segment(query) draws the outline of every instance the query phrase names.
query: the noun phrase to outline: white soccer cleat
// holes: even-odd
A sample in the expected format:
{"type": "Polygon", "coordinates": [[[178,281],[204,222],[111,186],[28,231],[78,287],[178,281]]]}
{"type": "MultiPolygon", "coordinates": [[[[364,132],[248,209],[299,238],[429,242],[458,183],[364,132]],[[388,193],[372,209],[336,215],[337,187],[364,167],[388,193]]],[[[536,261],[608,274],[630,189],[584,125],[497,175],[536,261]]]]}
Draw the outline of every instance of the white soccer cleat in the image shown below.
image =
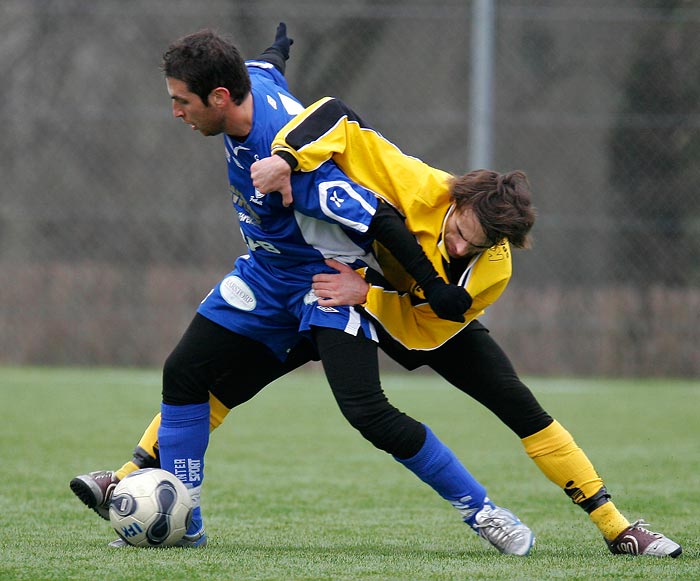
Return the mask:
{"type": "Polygon", "coordinates": [[[487,504],[476,514],[472,528],[498,550],[503,554],[510,555],[524,556],[528,555],[535,541],[535,537],[532,531],[524,524],[510,511],[500,507],[487,504]]]}
{"type": "MultiPolygon", "coordinates": [[[[207,544],[207,537],[204,529],[201,529],[192,535],[185,534],[184,537],[173,545],[174,547],[189,548],[204,548],[207,544]]],[[[131,546],[122,538],[120,537],[109,543],[108,542],[108,547],[113,548],[122,548],[131,546]]]]}

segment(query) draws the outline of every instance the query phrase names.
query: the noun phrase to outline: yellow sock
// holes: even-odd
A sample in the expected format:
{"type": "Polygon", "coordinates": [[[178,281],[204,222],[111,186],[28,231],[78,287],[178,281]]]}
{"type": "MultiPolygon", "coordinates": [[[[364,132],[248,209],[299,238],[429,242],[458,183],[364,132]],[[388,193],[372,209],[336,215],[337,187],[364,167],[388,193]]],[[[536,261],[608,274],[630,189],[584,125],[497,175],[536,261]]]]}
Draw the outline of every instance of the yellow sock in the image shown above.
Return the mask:
{"type": "Polygon", "coordinates": [[[116,477],[121,480],[129,474],[139,469],[139,467],[132,461],[128,461],[119,469],[115,473],[116,477]]]}
{"type": "Polygon", "coordinates": [[[598,528],[606,539],[610,541],[614,540],[620,533],[630,525],[629,521],[623,516],[611,501],[610,500],[588,514],[592,521],[598,528]]]}
{"type": "Polygon", "coordinates": [[[210,392],[209,396],[210,410],[210,432],[219,427],[224,420],[226,416],[230,411],[215,395],[210,392]]]}
{"type": "MultiPolygon", "coordinates": [[[[158,446],[158,430],[160,425],[161,415],[159,412],[153,419],[146,429],[137,446],[141,448],[153,458],[156,458],[156,450],[158,446]]],[[[126,476],[139,468],[131,459],[115,472],[116,477],[121,480],[126,476]]]]}
{"type": "MultiPolygon", "coordinates": [[[[548,479],[564,490],[574,503],[580,504],[591,498],[603,488],[603,482],[585,453],[578,447],[570,433],[555,420],[544,429],[522,440],[525,450],[548,479]]],[[[609,539],[615,538],[629,524],[612,502],[608,501],[588,514],[591,519],[605,537],[609,539]]]]}

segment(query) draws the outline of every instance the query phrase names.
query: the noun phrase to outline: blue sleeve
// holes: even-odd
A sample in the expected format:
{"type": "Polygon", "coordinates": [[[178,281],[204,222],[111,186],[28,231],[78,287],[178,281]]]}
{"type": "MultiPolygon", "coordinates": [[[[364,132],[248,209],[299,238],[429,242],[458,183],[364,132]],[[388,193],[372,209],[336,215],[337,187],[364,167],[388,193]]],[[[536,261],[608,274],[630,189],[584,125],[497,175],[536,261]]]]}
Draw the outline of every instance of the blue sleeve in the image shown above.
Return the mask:
{"type": "Polygon", "coordinates": [[[291,179],[295,210],[303,214],[322,220],[339,224],[344,228],[363,234],[367,233],[377,208],[378,200],[373,193],[348,178],[333,161],[329,160],[312,172],[295,172],[291,179]]]}
{"type": "Polygon", "coordinates": [[[255,60],[246,61],[246,64],[251,80],[255,77],[265,78],[269,81],[271,81],[282,88],[286,91],[290,91],[285,77],[273,64],[265,61],[255,60]]]}

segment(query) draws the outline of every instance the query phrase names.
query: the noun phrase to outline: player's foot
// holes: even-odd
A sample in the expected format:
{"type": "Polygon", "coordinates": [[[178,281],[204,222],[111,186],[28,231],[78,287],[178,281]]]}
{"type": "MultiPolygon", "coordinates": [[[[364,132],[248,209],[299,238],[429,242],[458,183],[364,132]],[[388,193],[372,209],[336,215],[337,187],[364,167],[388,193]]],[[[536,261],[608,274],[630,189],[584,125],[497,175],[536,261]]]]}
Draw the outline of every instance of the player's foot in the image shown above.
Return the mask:
{"type": "Polygon", "coordinates": [[[650,526],[642,518],[633,523],[619,534],[613,541],[606,541],[609,549],[613,554],[646,555],[660,557],[668,557],[677,558],[682,552],[682,547],[677,543],[668,538],[662,534],[649,531],[646,527],[650,526]]]}
{"type": "Polygon", "coordinates": [[[475,516],[472,528],[482,537],[502,553],[508,555],[527,556],[535,541],[535,537],[531,530],[516,517],[513,513],[506,509],[493,505],[486,504],[475,516]]]}
{"type": "Polygon", "coordinates": [[[119,481],[116,477],[114,471],[97,471],[75,477],[70,482],[70,488],[74,493],[87,507],[92,509],[105,520],[109,520],[109,506],[113,491],[119,481]]]}
{"type": "MultiPolygon", "coordinates": [[[[207,538],[205,530],[201,529],[193,535],[185,534],[183,538],[172,546],[176,547],[189,548],[202,548],[206,546],[207,542],[207,538]]],[[[121,548],[130,546],[125,540],[120,537],[109,543],[107,547],[116,548],[121,548]]]]}
{"type": "Polygon", "coordinates": [[[206,546],[207,542],[207,536],[204,528],[200,528],[199,530],[192,534],[185,534],[183,538],[173,545],[177,547],[192,548],[202,548],[206,546]]]}

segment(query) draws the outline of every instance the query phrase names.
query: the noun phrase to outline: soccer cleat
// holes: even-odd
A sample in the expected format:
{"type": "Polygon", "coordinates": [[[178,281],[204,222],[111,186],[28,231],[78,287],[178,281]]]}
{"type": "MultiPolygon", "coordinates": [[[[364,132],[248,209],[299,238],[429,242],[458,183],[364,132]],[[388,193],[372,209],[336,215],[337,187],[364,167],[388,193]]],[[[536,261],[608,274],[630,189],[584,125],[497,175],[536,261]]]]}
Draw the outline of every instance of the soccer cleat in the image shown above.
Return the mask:
{"type": "MultiPolygon", "coordinates": [[[[207,537],[204,529],[201,529],[192,535],[185,534],[184,537],[173,545],[174,547],[189,548],[202,548],[206,546],[207,542],[207,537]]],[[[131,546],[122,538],[120,537],[109,543],[107,547],[116,548],[121,548],[131,546]]]]}
{"type": "Polygon", "coordinates": [[[123,538],[119,537],[118,538],[108,544],[108,547],[113,548],[121,548],[125,547],[130,546],[123,538]]]}
{"type": "Polygon", "coordinates": [[[174,547],[193,548],[202,548],[206,546],[207,542],[207,537],[204,528],[200,528],[198,531],[192,534],[185,534],[181,540],[175,543],[174,547]]]}
{"type": "Polygon", "coordinates": [[[472,527],[475,531],[503,554],[510,555],[524,556],[528,555],[535,541],[535,537],[531,530],[516,517],[513,513],[506,509],[493,505],[486,504],[483,508],[476,513],[472,527]]]}
{"type": "Polygon", "coordinates": [[[677,543],[659,533],[652,532],[646,529],[649,525],[642,518],[633,523],[619,534],[613,541],[606,541],[609,549],[613,554],[644,555],[677,558],[682,552],[682,547],[677,543]]]}
{"type": "Polygon", "coordinates": [[[106,520],[109,520],[109,506],[113,491],[119,481],[116,477],[114,471],[95,471],[88,474],[77,476],[70,481],[70,488],[74,493],[87,507],[92,509],[101,517],[106,520]]]}

